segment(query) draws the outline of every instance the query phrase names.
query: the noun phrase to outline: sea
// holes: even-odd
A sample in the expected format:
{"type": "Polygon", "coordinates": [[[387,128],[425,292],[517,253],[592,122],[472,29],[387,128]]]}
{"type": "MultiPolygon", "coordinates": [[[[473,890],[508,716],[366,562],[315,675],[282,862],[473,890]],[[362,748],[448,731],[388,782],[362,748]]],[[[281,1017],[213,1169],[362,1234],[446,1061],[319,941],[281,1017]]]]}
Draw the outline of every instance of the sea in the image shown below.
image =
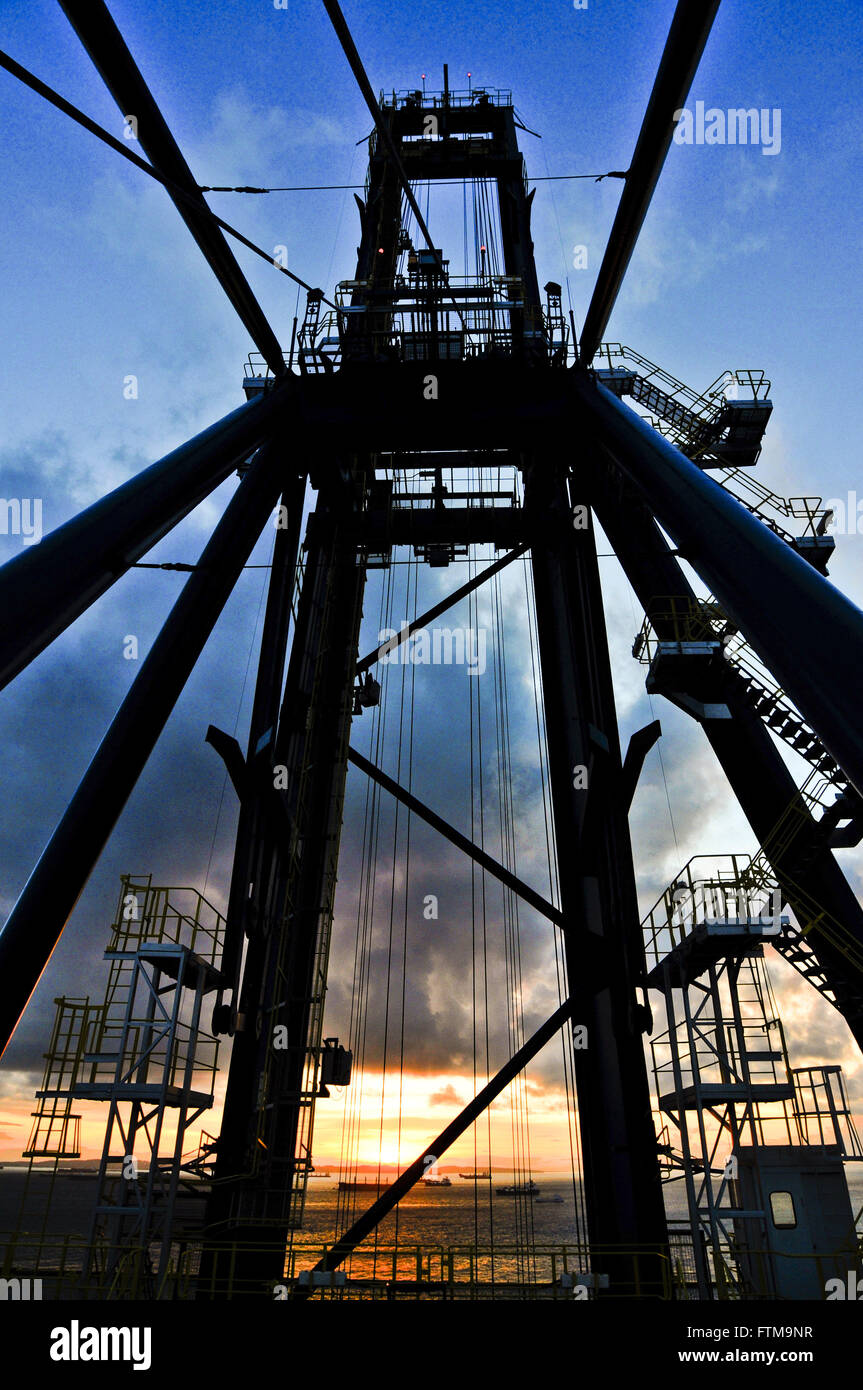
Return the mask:
{"type": "MultiPolygon", "coordinates": [[[[496,1188],[516,1181],[513,1174],[495,1170],[492,1181],[461,1179],[453,1172],[450,1187],[414,1187],[362,1245],[363,1258],[352,1266],[352,1275],[384,1277],[393,1269],[393,1252],[397,1246],[398,1278],[415,1270],[415,1278],[463,1277],[474,1267],[478,1276],[499,1279],[551,1279],[561,1270],[564,1247],[577,1247],[584,1239],[577,1212],[582,1196],[570,1172],[542,1172],[533,1174],[539,1192],[532,1198],[499,1195],[496,1188]]],[[[370,1182],[368,1191],[339,1192],[336,1172],[309,1180],[302,1229],[295,1233],[296,1269],[310,1268],[324,1251],[374,1200],[378,1189],[370,1182]]],[[[35,1168],[29,1176],[26,1220],[18,1222],[27,1179],[27,1166],[4,1165],[0,1172],[0,1253],[15,1229],[35,1235],[41,1230],[45,1203],[52,1185],[49,1171],[35,1168]]],[[[95,1173],[59,1171],[54,1180],[52,1200],[44,1226],[47,1247],[57,1249],[63,1236],[86,1237],[96,1192],[95,1173]]],[[[666,1206],[671,1226],[687,1221],[683,1183],[665,1185],[666,1206]]],[[[852,1206],[855,1216],[863,1206],[863,1164],[847,1168],[852,1206]]],[[[203,1209],[200,1198],[180,1197],[176,1214],[193,1228],[203,1209]]],[[[19,1245],[16,1268],[32,1267],[27,1245],[19,1245]]]]}
{"type": "MultiPolygon", "coordinates": [[[[452,1187],[415,1186],[378,1228],[378,1245],[413,1244],[444,1247],[522,1242],[528,1228],[535,1243],[556,1245],[577,1242],[576,1194],[571,1173],[538,1173],[534,1177],[541,1198],[561,1196],[561,1203],[498,1195],[494,1189],[519,1181],[512,1173],[495,1170],[492,1181],[463,1179],[451,1173],[452,1187]]],[[[313,1176],[309,1179],[302,1228],[302,1243],[330,1244],[377,1197],[377,1188],[370,1177],[368,1191],[340,1192],[336,1175],[330,1178],[313,1176]]],[[[64,1233],[86,1235],[96,1191],[96,1177],[93,1173],[59,1171],[55,1178],[46,1230],[54,1235],[64,1233]]],[[[27,1178],[26,1165],[4,1165],[0,1171],[0,1234],[15,1230],[27,1178]]],[[[42,1209],[52,1184],[48,1169],[33,1168],[29,1181],[26,1229],[33,1230],[34,1214],[42,1209]]],[[[188,1199],[179,1198],[180,1209],[185,1208],[188,1199]]]]}

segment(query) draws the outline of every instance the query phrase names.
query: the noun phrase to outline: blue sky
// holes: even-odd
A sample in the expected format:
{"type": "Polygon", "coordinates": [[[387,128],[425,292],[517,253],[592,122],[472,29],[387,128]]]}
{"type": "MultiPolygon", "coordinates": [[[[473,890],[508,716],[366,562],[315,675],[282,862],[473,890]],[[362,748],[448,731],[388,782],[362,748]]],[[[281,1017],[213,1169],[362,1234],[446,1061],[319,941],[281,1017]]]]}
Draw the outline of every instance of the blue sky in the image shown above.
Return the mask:
{"type": "MultiPolygon", "coordinates": [[[[860,4],[724,0],[688,103],[781,109],[782,147],[774,158],[755,147],[673,147],[607,335],[630,345],[700,390],[728,367],[763,367],[772,382],[773,415],[758,475],[778,492],[841,497],[859,485],[860,275],[860,4]]],[[[0,257],[6,363],[0,384],[0,493],[41,497],[46,531],[240,403],[242,364],[251,345],[164,191],[7,75],[0,72],[2,199],[0,257]],[[124,400],[123,381],[137,375],[139,399],[124,400]]],[[[203,184],[362,184],[370,119],[326,15],[313,0],[196,2],[112,0],[111,10],[196,176],[203,184]]],[[[626,169],[674,7],[672,0],[590,0],[586,11],[567,3],[349,3],[345,12],[374,88],[439,87],[445,61],[453,88],[481,85],[511,89],[525,123],[543,139],[521,135],[530,177],[626,169]]],[[[249,691],[243,680],[262,593],[263,571],[247,571],[84,897],[8,1059],[10,1095],[32,1082],[55,992],[86,992],[89,971],[79,944],[102,945],[121,871],[153,868],[157,878],[201,884],[223,902],[234,812],[219,763],[201,741],[209,721],[242,732],[249,691]]],[[[7,807],[0,857],[0,912],[5,918],[135,671],[121,658],[124,634],[136,632],[145,651],[183,581],[176,575],[142,571],[126,577],[4,693],[0,705],[7,807]]],[[[753,846],[696,728],[663,704],[663,763],[652,753],[632,821],[645,907],[689,853],[753,846]],[[663,769],[679,834],[675,843],[666,809],[663,769]]],[[[328,292],[353,271],[359,224],[350,192],[211,195],[211,206],[266,248],[287,244],[291,269],[328,292]]],[[[539,277],[566,281],[578,324],[582,320],[621,189],[619,180],[538,183],[533,222],[539,277]],[[574,246],[588,247],[588,269],[573,269],[574,246]]],[[[57,5],[5,1],[0,18],[1,46],[115,134],[122,135],[121,116],[57,5]]],[[[627,655],[640,618],[613,562],[605,562],[606,598],[624,734],[650,718],[641,669],[627,655]]],[[[236,254],[285,348],[298,296],[290,282],[240,247],[236,254]]],[[[194,559],[234,486],[231,479],[148,558],[194,559]]],[[[841,1050],[852,1072],[860,1067],[835,1018],[796,993],[793,1008],[806,1047],[841,1050]]],[[[859,603],[863,598],[863,541],[841,536],[831,577],[859,603]]],[[[431,227],[447,254],[459,255],[462,220],[444,216],[431,227]]],[[[20,538],[0,536],[0,561],[17,554],[20,538]]],[[[271,537],[264,537],[255,558],[264,563],[271,537]]],[[[432,952],[426,975],[446,967],[432,952]]],[[[857,854],[844,857],[857,882],[857,854]]]]}

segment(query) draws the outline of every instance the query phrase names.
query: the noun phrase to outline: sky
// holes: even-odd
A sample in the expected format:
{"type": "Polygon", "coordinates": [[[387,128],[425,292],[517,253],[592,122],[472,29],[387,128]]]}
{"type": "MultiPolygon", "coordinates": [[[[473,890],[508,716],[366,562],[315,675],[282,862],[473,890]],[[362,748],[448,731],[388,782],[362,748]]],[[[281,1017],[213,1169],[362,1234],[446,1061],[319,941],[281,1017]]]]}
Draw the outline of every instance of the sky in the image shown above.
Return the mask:
{"type": "MultiPolygon", "coordinates": [[[[770,111],[775,146],[673,145],[607,333],[701,390],[728,368],[764,368],[775,407],[756,475],[779,493],[843,499],[858,487],[860,100],[859,0],[790,5],[784,0],[724,0],[687,104],[770,111]]],[[[1,73],[0,273],[6,353],[0,388],[0,494],[40,500],[45,533],[238,405],[249,340],[164,191],[5,73],[1,73]]],[[[111,10],[196,177],[204,184],[362,184],[370,118],[321,4],[306,0],[112,2],[111,10]]],[[[674,8],[672,0],[606,0],[416,5],[346,0],[343,8],[374,89],[440,88],[445,61],[453,89],[480,85],[511,90],[528,133],[521,134],[529,178],[626,169],[674,8]]],[[[153,872],[154,882],[192,885],[225,907],[237,806],[217,756],[202,741],[210,722],[244,738],[266,570],[246,570],[68,925],[0,1071],[0,1160],[21,1154],[56,995],[101,994],[104,948],[123,872],[153,872]]],[[[487,899],[492,1006],[475,1065],[469,871],[453,849],[413,823],[409,880],[389,860],[407,831],[384,806],[371,943],[372,964],[384,980],[391,902],[399,951],[407,922],[401,1155],[441,1127],[509,1048],[501,895],[487,899]],[[425,892],[442,898],[439,921],[422,925],[425,892]]],[[[143,657],[182,587],[182,574],[138,569],[126,575],[1,694],[4,794],[0,828],[0,921],[5,920],[137,669],[122,653],[131,633],[143,657]]],[[[631,819],[642,909],[646,911],[691,854],[754,850],[754,841],[698,728],[660,698],[649,702],[631,646],[641,615],[615,560],[601,564],[622,737],[660,716],[664,739],[649,756],[631,819]]],[[[327,292],[353,273],[359,223],[350,190],[209,196],[212,208],[268,250],[286,245],[290,269],[327,292]]],[[[481,792],[464,787],[470,676],[426,667],[403,688],[400,666],[387,672],[390,771],[402,698],[415,697],[415,790],[462,829],[476,831],[481,792]]],[[[532,224],[540,283],[558,279],[580,326],[622,187],[616,179],[538,182],[532,224]]],[[[537,741],[521,570],[500,585],[511,701],[518,872],[549,892],[541,802],[530,773],[537,741]]],[[[6,0],[0,8],[1,47],[119,137],[120,115],[57,5],[6,0]]],[[[398,1156],[398,1080],[381,1084],[382,1061],[395,1068],[402,1043],[399,969],[386,990],[372,989],[366,1035],[362,1158],[398,1156]]],[[[782,962],[770,962],[795,1063],[842,1061],[857,1114],[863,1114],[863,1065],[842,1021],[782,962]]],[[[324,1032],[348,1038],[366,787],[351,771],[324,1032]]],[[[529,1102],[536,1162],[569,1162],[559,1048],[532,1066],[517,1103],[529,1102]]],[[[557,1003],[553,941],[545,924],[521,912],[523,1026],[536,1026],[557,1003]]],[[[283,346],[305,302],[288,279],[240,247],[235,254],[283,346]]],[[[230,478],[147,558],[194,561],[237,482],[230,478]]],[[[863,542],[855,531],[839,538],[830,577],[858,603],[863,602],[863,542]]],[[[423,573],[415,595],[402,567],[394,580],[395,624],[453,585],[452,574],[423,573]]],[[[338,1157],[344,1110],[338,1098],[318,1108],[319,1150],[327,1162],[338,1157]]],[[[442,203],[429,211],[437,242],[457,260],[462,220],[442,203]]],[[[494,1153],[506,1156],[513,1111],[496,1111],[494,1153]]],[[[377,638],[379,580],[367,599],[363,640],[377,638]]],[[[487,599],[452,619],[495,626],[487,599]]],[[[486,733],[494,730],[493,682],[480,680],[486,733]]],[[[853,849],[840,858],[859,892],[863,856],[853,849]]],[[[23,537],[0,534],[0,562],[19,554],[23,537]]],[[[273,540],[268,532],[251,558],[265,566],[273,540]]],[[[500,808],[489,790],[491,853],[500,808]]],[[[89,1153],[98,1145],[94,1121],[84,1133],[89,1153]]]]}

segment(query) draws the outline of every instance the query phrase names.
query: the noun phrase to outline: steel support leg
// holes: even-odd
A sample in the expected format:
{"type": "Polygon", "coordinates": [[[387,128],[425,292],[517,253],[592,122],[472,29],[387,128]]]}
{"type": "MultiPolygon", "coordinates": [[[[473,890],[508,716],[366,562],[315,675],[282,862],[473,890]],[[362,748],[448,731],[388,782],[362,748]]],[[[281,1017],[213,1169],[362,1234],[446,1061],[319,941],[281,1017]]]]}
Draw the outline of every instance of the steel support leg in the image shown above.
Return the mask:
{"type": "Polygon", "coordinates": [[[231,1276],[231,1296],[259,1295],[280,1280],[287,1241],[301,1204],[310,1157],[302,1148],[309,1143],[318,1072],[318,1051],[353,698],[353,683],[365,573],[352,542],[340,533],[339,519],[351,516],[352,489],[335,483],[310,521],[308,554],[277,739],[271,764],[284,772],[290,829],[279,841],[271,837],[259,864],[247,915],[250,939],[243,973],[213,1195],[207,1214],[211,1246],[204,1264],[202,1294],[226,1294],[216,1247],[229,1242],[236,1250],[231,1276]]]}
{"type": "Polygon", "coordinates": [[[280,446],[270,445],[261,450],[237,490],[98,749],[84,777],[0,934],[0,1047],[4,1050],[80,895],[209,636],[278,497],[281,485],[280,446]]]}
{"type": "Polygon", "coordinates": [[[266,787],[257,770],[269,772],[276,732],[298,558],[306,480],[305,474],[292,479],[282,498],[287,524],[277,529],[250,725],[246,766],[245,792],[240,808],[222,958],[222,970],[229,988],[237,995],[243,939],[248,924],[246,918],[250,890],[257,879],[263,854],[269,852],[270,820],[261,797],[273,795],[272,778],[266,787]]]}
{"type": "MultiPolygon", "coordinates": [[[[614,701],[593,532],[573,529],[564,469],[543,459],[532,465],[526,477],[525,507],[543,515],[542,541],[534,542],[533,565],[552,792],[569,986],[575,1005],[573,1021],[587,1028],[587,1047],[574,1052],[590,1243],[610,1247],[661,1247],[668,1241],[642,1039],[644,1015],[634,996],[644,968],[614,701]]],[[[612,1286],[625,1293],[632,1268],[609,1259],[612,1286]]]]}

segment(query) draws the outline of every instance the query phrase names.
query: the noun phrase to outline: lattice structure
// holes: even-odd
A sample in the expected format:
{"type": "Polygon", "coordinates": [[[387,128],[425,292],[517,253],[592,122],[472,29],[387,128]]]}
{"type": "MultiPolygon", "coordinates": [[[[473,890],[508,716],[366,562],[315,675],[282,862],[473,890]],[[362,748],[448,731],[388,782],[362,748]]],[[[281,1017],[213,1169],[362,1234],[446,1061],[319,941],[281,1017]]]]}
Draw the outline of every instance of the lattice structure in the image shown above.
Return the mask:
{"type": "Polygon", "coordinates": [[[763,959],[765,941],[776,945],[791,923],[781,912],[781,893],[775,888],[765,896],[764,883],[748,856],[727,856],[711,865],[711,875],[698,876],[699,860],[689,862],[644,921],[650,987],[662,994],[666,1027],[653,1033],[650,1045],[658,1110],[664,1121],[660,1146],[667,1181],[684,1184],[690,1216],[692,1279],[683,1283],[697,1297],[775,1297],[790,1267],[810,1296],[823,1296],[825,1280],[858,1268],[856,1231],[840,1161],[863,1160],[839,1067],[792,1068],[763,959]],[[802,1252],[783,1249],[773,1192],[780,1190],[770,1168],[772,1161],[785,1165],[799,1183],[810,1169],[826,1168],[846,1209],[846,1226],[833,1235],[835,1246],[817,1238],[802,1252]]]}

